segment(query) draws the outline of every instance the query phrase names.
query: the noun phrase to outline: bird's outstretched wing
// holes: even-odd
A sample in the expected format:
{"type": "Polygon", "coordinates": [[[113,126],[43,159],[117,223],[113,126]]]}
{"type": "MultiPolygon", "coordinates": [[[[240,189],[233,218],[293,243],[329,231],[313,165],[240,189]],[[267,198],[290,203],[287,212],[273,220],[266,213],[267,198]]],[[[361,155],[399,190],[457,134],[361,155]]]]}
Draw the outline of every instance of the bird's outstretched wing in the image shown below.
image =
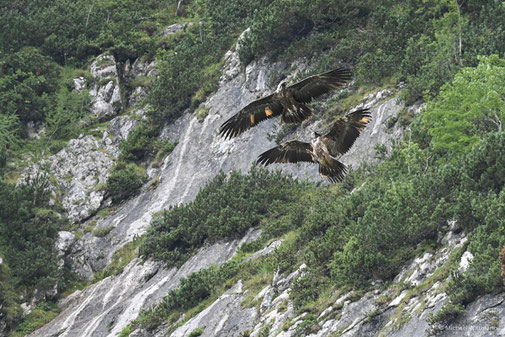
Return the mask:
{"type": "Polygon", "coordinates": [[[338,88],[342,86],[352,78],[352,72],[348,69],[342,68],[338,68],[331,71],[324,73],[311,76],[295,84],[288,87],[288,90],[291,90],[295,99],[299,102],[307,103],[315,98],[338,88]]]}
{"type": "Polygon", "coordinates": [[[279,101],[273,99],[273,94],[252,102],[243,108],[237,113],[221,125],[219,132],[219,134],[225,138],[230,138],[235,137],[266,119],[280,115],[283,109],[279,101]]]}
{"type": "Polygon", "coordinates": [[[302,161],[307,162],[314,162],[309,152],[313,149],[310,144],[294,140],[284,143],[265,152],[261,154],[258,158],[257,163],[266,166],[273,163],[294,163],[302,161]]]}
{"type": "Polygon", "coordinates": [[[320,163],[319,172],[321,176],[329,180],[333,183],[341,182],[345,176],[347,172],[346,166],[338,160],[332,158],[331,160],[323,163],[320,163]]]}
{"type": "Polygon", "coordinates": [[[330,131],[324,136],[322,140],[326,145],[331,155],[336,157],[344,154],[352,147],[355,141],[371,119],[371,115],[368,109],[360,109],[338,119],[333,125],[330,131]]]}

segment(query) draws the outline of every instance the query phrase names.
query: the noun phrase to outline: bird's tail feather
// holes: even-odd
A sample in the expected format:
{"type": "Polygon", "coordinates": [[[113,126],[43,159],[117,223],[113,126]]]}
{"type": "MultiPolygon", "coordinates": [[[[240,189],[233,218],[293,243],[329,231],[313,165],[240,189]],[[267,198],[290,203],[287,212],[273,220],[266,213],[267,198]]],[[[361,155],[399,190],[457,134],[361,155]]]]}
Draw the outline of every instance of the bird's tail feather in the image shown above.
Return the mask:
{"type": "Polygon", "coordinates": [[[345,165],[339,161],[335,159],[331,158],[331,162],[324,165],[320,163],[319,172],[322,177],[327,179],[334,183],[340,182],[345,176],[347,172],[347,169],[345,165]]]}

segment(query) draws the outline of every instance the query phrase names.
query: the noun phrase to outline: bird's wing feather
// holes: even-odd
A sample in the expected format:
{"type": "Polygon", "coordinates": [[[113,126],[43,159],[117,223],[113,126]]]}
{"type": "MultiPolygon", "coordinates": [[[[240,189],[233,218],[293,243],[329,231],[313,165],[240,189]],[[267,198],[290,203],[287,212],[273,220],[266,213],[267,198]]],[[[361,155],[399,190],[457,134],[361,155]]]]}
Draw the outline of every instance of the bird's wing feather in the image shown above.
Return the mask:
{"type": "Polygon", "coordinates": [[[338,68],[331,71],[309,77],[287,88],[292,91],[293,95],[297,101],[307,103],[313,99],[326,93],[336,89],[342,86],[352,78],[352,73],[350,70],[343,68],[338,68]]]}
{"type": "Polygon", "coordinates": [[[273,98],[273,94],[252,102],[243,108],[237,113],[221,125],[219,132],[220,135],[226,138],[230,138],[235,137],[254,126],[267,119],[280,115],[283,109],[279,101],[273,98]]]}
{"type": "Polygon", "coordinates": [[[320,163],[319,172],[321,176],[329,180],[333,183],[336,183],[343,180],[347,172],[346,166],[342,163],[335,159],[332,159],[328,162],[320,163]]]}
{"type": "Polygon", "coordinates": [[[336,156],[342,155],[348,151],[353,145],[355,141],[371,119],[371,115],[368,109],[360,109],[338,119],[334,124],[329,132],[324,136],[322,141],[326,144],[331,155],[336,156]]]}
{"type": "Polygon", "coordinates": [[[302,161],[309,162],[313,162],[312,158],[309,152],[313,149],[310,144],[294,140],[284,143],[265,152],[261,154],[258,158],[257,163],[262,164],[266,166],[273,163],[294,163],[302,161]]]}

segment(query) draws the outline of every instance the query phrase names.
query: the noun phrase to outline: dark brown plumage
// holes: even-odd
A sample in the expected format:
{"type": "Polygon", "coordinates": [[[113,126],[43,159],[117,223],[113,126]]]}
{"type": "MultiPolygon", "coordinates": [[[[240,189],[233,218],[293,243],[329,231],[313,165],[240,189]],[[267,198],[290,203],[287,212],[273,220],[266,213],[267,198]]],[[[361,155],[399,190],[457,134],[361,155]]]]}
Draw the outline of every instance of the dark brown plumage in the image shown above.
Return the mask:
{"type": "Polygon", "coordinates": [[[245,131],[265,120],[271,118],[281,115],[283,123],[299,123],[309,118],[312,114],[312,109],[305,105],[313,99],[338,88],[351,79],[352,75],[350,70],[342,68],[338,68],[331,71],[309,77],[293,85],[287,87],[286,82],[282,82],[274,93],[249,104],[225,122],[220,127],[219,133],[226,138],[236,137],[245,131]]]}
{"type": "Polygon", "coordinates": [[[323,136],[316,134],[316,138],[309,143],[300,142],[295,140],[286,142],[263,153],[258,158],[257,163],[266,166],[273,163],[294,163],[303,161],[308,162],[318,163],[320,175],[334,183],[341,181],[346,173],[346,166],[337,160],[350,149],[360,134],[371,119],[371,116],[368,109],[360,109],[338,119],[327,134],[323,136]]]}

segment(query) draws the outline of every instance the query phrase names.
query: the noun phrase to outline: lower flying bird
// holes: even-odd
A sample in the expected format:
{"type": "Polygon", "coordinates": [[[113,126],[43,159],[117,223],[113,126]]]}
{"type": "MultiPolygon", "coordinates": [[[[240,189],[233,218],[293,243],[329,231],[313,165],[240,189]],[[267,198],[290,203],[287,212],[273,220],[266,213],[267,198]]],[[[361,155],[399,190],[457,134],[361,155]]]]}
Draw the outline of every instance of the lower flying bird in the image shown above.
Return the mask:
{"type": "Polygon", "coordinates": [[[346,166],[337,160],[350,149],[361,132],[369,122],[372,119],[368,109],[360,109],[340,118],[334,123],[330,131],[325,136],[315,133],[316,138],[309,143],[306,143],[295,140],[286,142],[263,153],[258,158],[257,163],[262,164],[266,166],[273,163],[295,163],[300,161],[318,163],[320,175],[334,183],[341,181],[344,177],[346,173],[346,166]]]}
{"type": "Polygon", "coordinates": [[[287,86],[285,81],[281,82],[275,92],[268,96],[252,102],[239,111],[239,112],[222,124],[219,133],[226,138],[231,138],[239,135],[254,126],[267,119],[281,115],[283,123],[299,123],[309,118],[312,114],[312,109],[305,104],[313,99],[338,88],[351,79],[352,74],[350,70],[342,68],[338,68],[331,71],[309,77],[291,86],[287,86]]]}

